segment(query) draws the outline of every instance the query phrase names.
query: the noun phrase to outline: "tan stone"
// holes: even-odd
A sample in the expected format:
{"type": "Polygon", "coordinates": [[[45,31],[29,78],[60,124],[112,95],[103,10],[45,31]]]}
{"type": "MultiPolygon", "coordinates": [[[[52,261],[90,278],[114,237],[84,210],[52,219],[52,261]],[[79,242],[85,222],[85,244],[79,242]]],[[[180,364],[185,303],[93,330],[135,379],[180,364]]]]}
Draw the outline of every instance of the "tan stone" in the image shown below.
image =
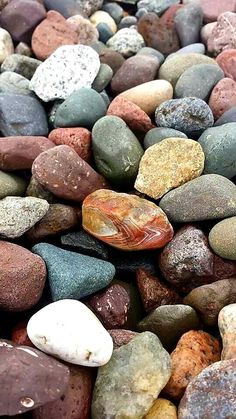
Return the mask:
{"type": "Polygon", "coordinates": [[[139,171],[135,184],[135,188],[139,191],[155,199],[159,199],[170,190],[179,186],[191,180],[200,176],[204,168],[204,154],[200,144],[193,140],[181,138],[168,138],[148,148],[145,152],[140,162],[139,171]]]}
{"type": "Polygon", "coordinates": [[[91,23],[96,26],[101,23],[106,23],[113,33],[114,34],[115,34],[117,30],[117,26],[113,18],[105,11],[99,10],[100,11],[96,11],[90,18],[91,23]]]}
{"type": "Polygon", "coordinates": [[[174,404],[168,400],[160,398],[158,398],[153,405],[146,416],[145,415],[145,419],[177,419],[177,410],[174,404]]]}

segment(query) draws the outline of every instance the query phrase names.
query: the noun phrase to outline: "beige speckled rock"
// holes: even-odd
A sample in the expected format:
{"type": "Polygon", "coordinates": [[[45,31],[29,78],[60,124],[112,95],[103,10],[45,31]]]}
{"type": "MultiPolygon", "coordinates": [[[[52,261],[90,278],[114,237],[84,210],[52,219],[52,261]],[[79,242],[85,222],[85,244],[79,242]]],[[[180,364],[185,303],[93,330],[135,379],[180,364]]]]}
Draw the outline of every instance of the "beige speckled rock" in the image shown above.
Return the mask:
{"type": "Polygon", "coordinates": [[[127,90],[123,92],[116,97],[122,97],[136,104],[145,112],[149,115],[153,113],[160,104],[167,100],[172,99],[173,95],[173,89],[171,85],[168,81],[164,80],[152,80],[154,81],[147,82],[127,90]]]}
{"type": "Polygon", "coordinates": [[[96,11],[90,18],[91,23],[96,26],[101,23],[106,23],[113,33],[113,34],[116,33],[117,29],[117,26],[113,18],[105,11],[99,10],[100,11],[96,11]]]}
{"type": "Polygon", "coordinates": [[[87,19],[79,15],[74,15],[67,19],[67,23],[69,23],[73,30],[77,33],[78,37],[78,44],[90,45],[98,41],[99,35],[98,31],[94,25],[87,19]]]}
{"type": "Polygon", "coordinates": [[[138,175],[135,184],[135,188],[139,191],[157,200],[170,190],[183,184],[201,175],[204,167],[204,153],[199,143],[190,139],[178,138],[168,138],[148,148],[142,158],[140,163],[138,175]]]}
{"type": "Polygon", "coordinates": [[[0,28],[0,64],[2,64],[5,59],[5,58],[14,53],[14,47],[12,39],[9,33],[9,32],[2,28],[0,28]]]}
{"type": "Polygon", "coordinates": [[[173,403],[168,400],[162,398],[158,398],[151,408],[148,413],[145,417],[145,419],[177,419],[177,411],[176,407],[173,403]]]}
{"type": "Polygon", "coordinates": [[[223,344],[223,350],[221,356],[221,360],[226,360],[236,358],[236,304],[231,304],[226,306],[220,311],[218,319],[218,324],[223,344]]]}
{"type": "Polygon", "coordinates": [[[232,260],[236,260],[236,217],[232,217],[221,221],[214,226],[211,230],[209,236],[209,241],[210,245],[216,254],[224,258],[232,260]]]}

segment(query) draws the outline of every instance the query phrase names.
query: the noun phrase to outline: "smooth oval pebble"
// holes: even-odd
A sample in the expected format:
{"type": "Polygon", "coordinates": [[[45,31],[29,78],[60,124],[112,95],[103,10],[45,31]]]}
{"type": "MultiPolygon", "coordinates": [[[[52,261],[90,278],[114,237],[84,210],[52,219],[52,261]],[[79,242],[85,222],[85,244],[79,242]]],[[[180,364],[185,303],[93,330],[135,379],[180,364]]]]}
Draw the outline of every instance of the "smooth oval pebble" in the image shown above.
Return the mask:
{"type": "Polygon", "coordinates": [[[162,398],[158,398],[154,403],[153,405],[145,417],[145,419],[163,419],[163,417],[170,419],[177,419],[177,409],[175,405],[171,402],[168,400],[162,398]]]}
{"type": "Polygon", "coordinates": [[[209,241],[210,245],[216,254],[224,258],[232,260],[236,260],[236,217],[231,217],[217,223],[211,230],[209,234],[209,241]]]}
{"type": "Polygon", "coordinates": [[[76,300],[65,299],[55,302],[48,305],[34,314],[30,319],[27,326],[27,332],[30,339],[36,347],[46,353],[54,355],[63,360],[73,364],[94,367],[100,366],[107,363],[111,357],[113,349],[113,342],[111,337],[91,310],[82,303],[76,300]],[[74,322],[76,318],[76,327],[74,322]]]}
{"type": "Polygon", "coordinates": [[[157,127],[150,130],[146,133],[143,144],[145,149],[146,149],[155,144],[167,138],[187,138],[187,136],[183,133],[177,130],[170,128],[161,127],[157,127]]]}
{"type": "Polygon", "coordinates": [[[222,360],[233,359],[236,357],[236,303],[224,307],[220,312],[218,318],[218,325],[222,340],[223,346],[221,357],[222,360]]]}

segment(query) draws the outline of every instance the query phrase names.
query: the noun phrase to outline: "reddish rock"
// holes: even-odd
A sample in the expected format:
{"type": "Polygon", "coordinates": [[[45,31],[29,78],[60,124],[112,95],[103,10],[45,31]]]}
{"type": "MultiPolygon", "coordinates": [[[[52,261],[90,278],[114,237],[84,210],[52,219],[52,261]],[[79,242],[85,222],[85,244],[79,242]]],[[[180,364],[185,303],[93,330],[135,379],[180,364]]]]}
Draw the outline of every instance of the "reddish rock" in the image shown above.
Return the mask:
{"type": "Polygon", "coordinates": [[[217,21],[217,23],[208,39],[207,46],[208,51],[213,54],[217,55],[221,52],[227,49],[236,49],[236,38],[235,34],[236,20],[236,13],[227,12],[220,15],[217,21]]]}
{"type": "Polygon", "coordinates": [[[208,103],[213,113],[215,119],[217,119],[228,110],[235,106],[236,106],[236,82],[230,78],[222,78],[213,89],[208,103]]]}
{"type": "Polygon", "coordinates": [[[48,138],[57,145],[67,145],[74,149],[79,156],[84,160],[88,162],[91,158],[92,151],[91,146],[91,135],[90,131],[85,128],[79,128],[59,128],[55,129],[50,133],[48,138]]]}
{"type": "Polygon", "coordinates": [[[169,398],[176,400],[180,400],[184,394],[186,388],[191,380],[199,374],[203,370],[213,363],[220,360],[221,350],[220,345],[218,340],[209,334],[202,331],[194,331],[192,330],[182,335],[175,349],[171,354],[172,375],[169,381],[163,391],[163,394],[169,398]]]}
{"type": "Polygon", "coordinates": [[[119,117],[124,120],[129,127],[133,131],[137,131],[146,132],[155,127],[152,123],[150,118],[139,106],[128,100],[120,96],[114,99],[109,106],[107,111],[107,115],[114,115],[119,117]]]}
{"type": "Polygon", "coordinates": [[[173,290],[172,290],[165,285],[156,277],[144,269],[141,268],[137,270],[136,275],[137,284],[145,311],[148,312],[162,305],[165,305],[181,303],[181,299],[179,295],[173,290]]]}
{"type": "Polygon", "coordinates": [[[33,33],[31,42],[33,51],[36,56],[39,60],[44,60],[48,58],[58,47],[65,45],[70,45],[77,44],[78,40],[78,35],[71,27],[67,22],[65,18],[59,13],[55,11],[49,11],[46,18],[39,24],[33,33]]]}
{"type": "Polygon", "coordinates": [[[30,169],[35,158],[41,153],[51,148],[56,147],[54,143],[45,137],[29,136],[18,136],[16,137],[8,137],[0,138],[0,169],[7,171],[13,171],[17,170],[30,169]]]}
{"type": "Polygon", "coordinates": [[[200,0],[200,4],[203,11],[204,19],[205,23],[216,21],[220,14],[227,12],[236,12],[236,0],[200,0]]]}
{"type": "Polygon", "coordinates": [[[128,330],[122,329],[116,329],[112,330],[108,330],[108,331],[111,336],[113,340],[114,349],[116,349],[130,342],[130,341],[139,333],[128,330]]]}
{"type": "Polygon", "coordinates": [[[0,265],[0,287],[1,291],[0,296],[0,309],[8,311],[24,311],[34,306],[39,300],[42,294],[46,278],[46,267],[42,258],[26,249],[22,247],[12,243],[0,241],[0,252],[1,256],[0,265]]]}
{"type": "Polygon", "coordinates": [[[30,347],[34,347],[33,343],[30,340],[27,333],[27,327],[28,321],[23,321],[19,323],[13,328],[11,336],[11,340],[15,343],[19,345],[29,346],[30,347]]]}
{"type": "Polygon", "coordinates": [[[108,65],[112,68],[113,72],[113,74],[115,74],[125,61],[124,57],[118,52],[114,50],[106,48],[104,48],[99,54],[100,59],[101,63],[104,63],[108,65]]]}
{"type": "Polygon", "coordinates": [[[106,187],[106,181],[90,166],[70,147],[65,145],[61,145],[40,154],[35,160],[32,167],[32,174],[41,185],[60,198],[81,202],[88,195],[96,190],[106,187]]]}
{"type": "Polygon", "coordinates": [[[216,61],[220,67],[221,67],[224,72],[226,78],[227,77],[233,79],[235,82],[236,80],[236,49],[228,49],[230,50],[226,50],[221,53],[216,57],[216,61]]]}

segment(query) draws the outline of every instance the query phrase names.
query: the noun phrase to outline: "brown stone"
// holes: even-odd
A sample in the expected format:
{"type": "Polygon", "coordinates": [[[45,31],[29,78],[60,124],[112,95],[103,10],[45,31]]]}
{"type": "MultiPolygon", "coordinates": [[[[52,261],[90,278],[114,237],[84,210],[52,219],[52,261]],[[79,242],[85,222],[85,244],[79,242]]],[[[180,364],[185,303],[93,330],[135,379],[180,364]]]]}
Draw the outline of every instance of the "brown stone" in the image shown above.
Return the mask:
{"type": "Polygon", "coordinates": [[[233,79],[235,82],[236,80],[236,49],[228,49],[219,54],[216,58],[216,61],[220,67],[221,67],[225,74],[225,77],[233,79]]]}
{"type": "Polygon", "coordinates": [[[175,349],[171,354],[172,371],[171,378],[162,392],[169,398],[176,400],[180,400],[182,397],[190,381],[211,364],[220,360],[220,356],[221,350],[219,342],[217,339],[205,332],[201,331],[193,331],[193,330],[184,334],[180,339],[175,349]]]}
{"type": "Polygon", "coordinates": [[[106,48],[105,48],[99,53],[99,57],[102,64],[103,63],[109,65],[113,71],[113,74],[115,74],[125,61],[124,57],[118,52],[114,50],[106,48]]]}
{"type": "Polygon", "coordinates": [[[50,133],[48,138],[57,145],[67,145],[74,149],[79,156],[84,160],[88,162],[90,161],[92,153],[91,144],[91,135],[90,131],[85,128],[79,128],[59,128],[55,129],[50,133]]]}
{"type": "Polygon", "coordinates": [[[236,38],[235,34],[236,20],[236,13],[227,12],[220,15],[217,21],[217,25],[216,25],[208,39],[207,46],[209,52],[217,56],[221,52],[227,49],[236,49],[236,38]]]}
{"type": "Polygon", "coordinates": [[[213,89],[209,100],[209,105],[213,113],[215,119],[217,119],[228,110],[235,106],[236,106],[236,82],[230,78],[222,78],[213,89]]]}
{"type": "Polygon", "coordinates": [[[59,13],[55,11],[49,11],[47,14],[47,18],[42,21],[36,28],[33,33],[31,42],[33,51],[36,56],[40,60],[44,60],[48,58],[55,50],[61,46],[66,45],[70,45],[77,44],[78,40],[78,35],[71,27],[67,22],[65,18],[59,13]]]}
{"type": "Polygon", "coordinates": [[[16,325],[13,329],[11,335],[11,340],[15,343],[19,345],[29,346],[30,347],[34,347],[33,343],[30,340],[27,333],[27,326],[28,320],[26,321],[21,321],[21,322],[16,324],[16,325]]]}
{"type": "Polygon", "coordinates": [[[205,23],[216,21],[220,14],[227,12],[236,12],[236,0],[200,0],[200,5],[203,11],[204,19],[205,23]]]}
{"type": "Polygon", "coordinates": [[[133,331],[122,329],[115,329],[113,330],[108,330],[108,331],[111,336],[113,340],[114,349],[116,349],[123,345],[125,345],[131,341],[138,333],[133,331]]]}

